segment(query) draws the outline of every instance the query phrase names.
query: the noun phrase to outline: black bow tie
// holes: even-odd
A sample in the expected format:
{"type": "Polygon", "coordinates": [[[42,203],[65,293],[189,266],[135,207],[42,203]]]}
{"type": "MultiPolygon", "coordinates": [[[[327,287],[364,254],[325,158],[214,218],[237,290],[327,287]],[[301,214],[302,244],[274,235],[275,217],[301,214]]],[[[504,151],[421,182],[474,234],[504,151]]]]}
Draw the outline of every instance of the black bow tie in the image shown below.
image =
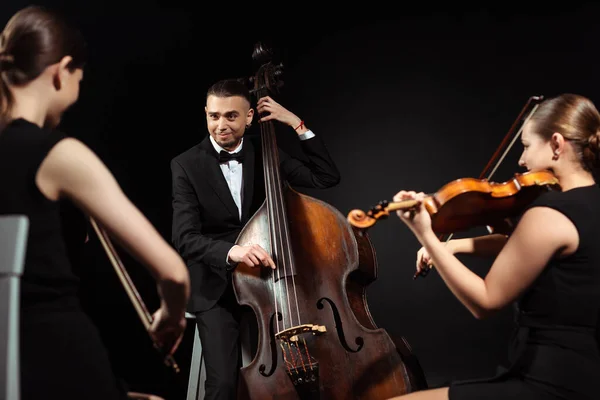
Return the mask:
{"type": "Polygon", "coordinates": [[[242,151],[235,153],[232,154],[227,152],[223,150],[221,150],[218,157],[219,161],[219,163],[223,163],[227,162],[231,160],[235,160],[239,162],[240,163],[244,162],[243,161],[244,156],[242,151]]]}

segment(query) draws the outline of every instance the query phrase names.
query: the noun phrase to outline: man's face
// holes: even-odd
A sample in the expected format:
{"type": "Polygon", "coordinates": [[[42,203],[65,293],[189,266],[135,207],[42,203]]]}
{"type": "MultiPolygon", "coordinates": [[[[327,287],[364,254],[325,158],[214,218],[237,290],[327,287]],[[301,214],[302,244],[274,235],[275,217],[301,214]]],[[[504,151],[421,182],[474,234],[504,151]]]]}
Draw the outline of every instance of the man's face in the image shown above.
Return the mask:
{"type": "Polygon", "coordinates": [[[218,144],[225,149],[231,151],[239,146],[247,125],[251,123],[253,115],[253,110],[248,102],[243,96],[219,97],[211,95],[208,96],[205,109],[209,133],[218,144]]]}

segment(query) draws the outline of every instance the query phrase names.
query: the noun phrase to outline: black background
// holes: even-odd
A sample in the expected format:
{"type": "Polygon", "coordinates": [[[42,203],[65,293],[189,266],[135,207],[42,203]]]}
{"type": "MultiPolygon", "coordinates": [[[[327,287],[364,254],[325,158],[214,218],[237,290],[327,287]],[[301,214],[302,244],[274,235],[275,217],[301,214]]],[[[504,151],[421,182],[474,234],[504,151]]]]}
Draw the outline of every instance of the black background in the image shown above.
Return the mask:
{"type": "MultiPolygon", "coordinates": [[[[467,5],[438,6],[431,4],[362,4],[333,8],[329,13],[302,3],[278,4],[215,4],[148,1],[144,2],[37,2],[67,12],[84,32],[91,51],[79,101],[65,116],[61,129],[87,143],[104,161],[132,200],[169,241],[171,225],[171,196],[170,159],[202,140],[207,133],[203,107],[207,87],[218,79],[253,75],[251,55],[255,41],[262,40],[271,45],[284,65],[284,87],[277,100],[301,117],[315,133],[323,137],[342,174],[342,182],[333,189],[304,192],[328,202],[345,215],[353,208],[367,209],[381,200],[390,199],[400,188],[432,192],[453,179],[479,175],[530,96],[541,95],[548,97],[567,92],[584,95],[597,102],[600,97],[598,74],[598,7],[570,1],[554,8],[534,3],[478,7],[467,5]]],[[[406,337],[422,365],[431,386],[453,379],[490,375],[503,358],[513,318],[509,309],[485,321],[476,321],[449,291],[434,270],[426,279],[412,280],[418,242],[396,217],[379,223],[369,231],[378,256],[379,276],[367,290],[370,310],[376,323],[393,335],[406,337]]],[[[175,356],[184,370],[177,377],[162,365],[93,233],[85,248],[85,262],[77,267],[82,276],[84,298],[109,347],[118,373],[135,390],[153,392],[171,399],[184,398],[192,342],[193,324],[175,356]]],[[[155,287],[146,269],[122,253],[126,267],[150,309],[158,307],[155,287]]],[[[521,149],[518,141],[493,177],[501,182],[520,170],[516,163],[521,149]]],[[[294,155],[299,146],[291,129],[279,129],[279,144],[294,155]]],[[[4,0],[0,15],[2,24],[27,1],[4,0]]],[[[491,262],[463,258],[467,265],[483,276],[491,262]]],[[[66,219],[75,225],[79,221],[75,213],[66,219]]],[[[483,229],[464,234],[483,234],[483,229]]]]}

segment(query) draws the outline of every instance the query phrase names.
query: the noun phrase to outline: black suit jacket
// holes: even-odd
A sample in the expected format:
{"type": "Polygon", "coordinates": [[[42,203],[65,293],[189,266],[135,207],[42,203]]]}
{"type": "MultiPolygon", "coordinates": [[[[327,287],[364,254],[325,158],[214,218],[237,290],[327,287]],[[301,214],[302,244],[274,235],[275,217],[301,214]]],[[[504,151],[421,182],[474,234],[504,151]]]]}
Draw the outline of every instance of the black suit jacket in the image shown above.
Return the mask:
{"type": "MultiPolygon", "coordinates": [[[[234,244],[241,230],[265,200],[264,178],[260,137],[246,134],[243,145],[244,156],[243,175],[242,217],[240,221],[238,210],[218,162],[218,156],[208,136],[202,142],[177,156],[171,160],[173,217],[172,222],[172,243],[189,267],[191,283],[191,297],[188,312],[198,312],[208,310],[219,300],[231,279],[231,268],[226,261],[227,254],[234,244]]],[[[339,183],[340,175],[321,138],[317,135],[301,142],[301,147],[309,162],[303,162],[279,150],[281,174],[292,186],[312,188],[329,188],[339,183]]]]}

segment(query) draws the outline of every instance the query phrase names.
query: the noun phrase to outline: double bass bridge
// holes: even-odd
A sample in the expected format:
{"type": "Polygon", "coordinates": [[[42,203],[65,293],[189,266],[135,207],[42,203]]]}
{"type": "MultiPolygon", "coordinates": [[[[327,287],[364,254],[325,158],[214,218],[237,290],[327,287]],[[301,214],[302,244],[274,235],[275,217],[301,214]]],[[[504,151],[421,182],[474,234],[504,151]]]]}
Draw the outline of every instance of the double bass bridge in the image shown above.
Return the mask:
{"type": "Polygon", "coordinates": [[[322,334],[326,332],[326,327],[322,325],[307,324],[303,324],[297,326],[286,329],[275,334],[276,339],[288,343],[297,343],[299,339],[300,334],[312,333],[314,335],[322,334]]]}

